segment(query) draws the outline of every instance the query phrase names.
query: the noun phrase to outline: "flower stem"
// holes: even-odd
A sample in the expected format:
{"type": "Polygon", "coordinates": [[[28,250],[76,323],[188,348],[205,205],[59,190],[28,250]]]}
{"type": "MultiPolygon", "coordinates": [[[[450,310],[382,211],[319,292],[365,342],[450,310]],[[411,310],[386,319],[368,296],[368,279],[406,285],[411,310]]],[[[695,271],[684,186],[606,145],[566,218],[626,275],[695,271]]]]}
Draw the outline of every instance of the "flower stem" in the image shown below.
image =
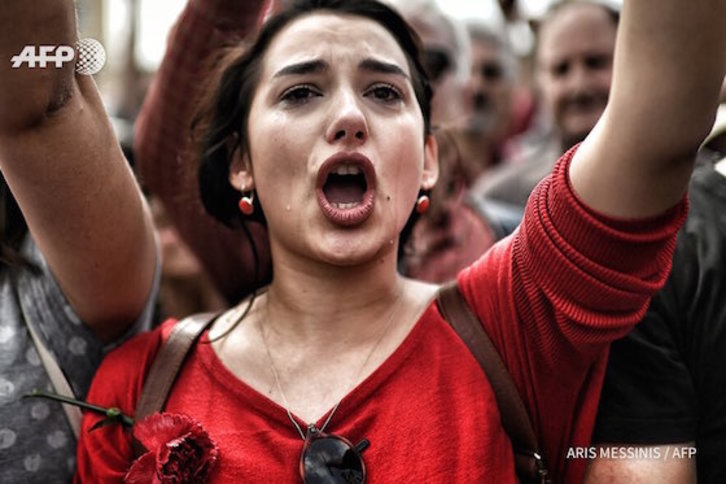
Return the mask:
{"type": "Polygon", "coordinates": [[[72,405],[107,416],[109,418],[117,420],[124,426],[133,426],[133,419],[123,414],[119,409],[114,407],[110,408],[106,408],[68,397],[58,394],[38,389],[34,389],[30,394],[23,395],[23,398],[43,398],[60,402],[72,405]]]}

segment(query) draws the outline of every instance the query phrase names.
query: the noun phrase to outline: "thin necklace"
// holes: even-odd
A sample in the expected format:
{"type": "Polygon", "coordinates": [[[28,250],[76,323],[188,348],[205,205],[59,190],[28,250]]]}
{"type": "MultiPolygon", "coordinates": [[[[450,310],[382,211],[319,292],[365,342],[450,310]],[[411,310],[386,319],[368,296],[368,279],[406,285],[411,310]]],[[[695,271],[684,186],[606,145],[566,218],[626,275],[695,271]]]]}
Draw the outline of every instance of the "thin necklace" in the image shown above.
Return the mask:
{"type": "MultiPolygon", "coordinates": [[[[277,389],[281,396],[284,404],[284,408],[288,417],[298,432],[302,440],[306,440],[306,434],[293,416],[290,410],[290,405],[282,388],[277,370],[264,334],[261,327],[258,319],[257,324],[269,362],[273,375],[277,389]]],[[[388,331],[396,313],[396,306],[400,300],[402,289],[396,298],[390,315],[380,335],[358,370],[354,379],[348,389],[348,393],[357,382],[363,370],[388,331]]],[[[308,424],[308,433],[312,430],[320,433],[324,432],[340,404],[343,397],[341,397],[333,407],[327,417],[320,429],[316,429],[313,423],[308,424]]],[[[269,294],[268,292],[267,307],[267,313],[269,316],[269,294]]]]}

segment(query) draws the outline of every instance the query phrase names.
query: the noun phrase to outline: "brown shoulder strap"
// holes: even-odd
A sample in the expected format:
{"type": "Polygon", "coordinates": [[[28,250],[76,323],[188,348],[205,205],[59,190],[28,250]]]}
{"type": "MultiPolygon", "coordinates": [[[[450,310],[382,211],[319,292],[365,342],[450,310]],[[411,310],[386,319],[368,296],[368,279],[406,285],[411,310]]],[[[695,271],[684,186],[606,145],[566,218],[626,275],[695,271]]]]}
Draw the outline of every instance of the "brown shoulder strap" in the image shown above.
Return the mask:
{"type": "MultiPolygon", "coordinates": [[[[134,417],[135,423],[153,413],[163,410],[171,388],[184,361],[191,348],[207,326],[215,319],[217,313],[200,313],[188,317],[175,324],[168,338],[161,346],[147,374],[141,394],[137,403],[134,417]]],[[[137,456],[145,451],[135,439],[133,443],[134,451],[137,456]]]]}
{"type": "Polygon", "coordinates": [[[164,408],[168,395],[184,360],[190,349],[206,327],[213,320],[215,315],[211,313],[203,313],[190,316],[177,323],[172,330],[168,338],[162,345],[154,360],[146,377],[142,392],[137,404],[134,418],[137,422],[145,417],[164,408]]]}
{"type": "Polygon", "coordinates": [[[515,462],[518,474],[525,482],[549,482],[548,473],[545,467],[528,413],[516,387],[498,352],[478,318],[471,310],[459,290],[455,281],[442,287],[437,295],[437,304],[442,315],[468,347],[484,371],[494,391],[500,413],[502,425],[512,442],[515,453],[515,462]]]}

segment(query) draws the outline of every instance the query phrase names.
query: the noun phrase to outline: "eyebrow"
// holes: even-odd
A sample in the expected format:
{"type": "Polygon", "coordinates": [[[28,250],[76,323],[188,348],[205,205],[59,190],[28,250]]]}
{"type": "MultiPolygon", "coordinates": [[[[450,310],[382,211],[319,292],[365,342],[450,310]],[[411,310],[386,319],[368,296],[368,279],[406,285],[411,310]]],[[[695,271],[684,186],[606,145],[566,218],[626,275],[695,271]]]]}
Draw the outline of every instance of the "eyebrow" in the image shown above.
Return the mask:
{"type": "MultiPolygon", "coordinates": [[[[292,64],[284,67],[275,73],[273,77],[276,78],[294,75],[303,75],[323,72],[329,68],[329,64],[325,61],[321,60],[313,60],[292,64]]],[[[367,58],[359,63],[359,69],[372,72],[399,75],[409,80],[409,76],[398,65],[381,61],[371,58],[367,58]]]]}
{"type": "Polygon", "coordinates": [[[292,75],[300,75],[323,72],[328,69],[329,65],[328,63],[322,60],[315,60],[311,61],[307,61],[289,65],[284,67],[275,73],[273,77],[275,78],[292,75]]]}
{"type": "Polygon", "coordinates": [[[371,58],[367,58],[360,62],[359,69],[380,73],[400,75],[406,79],[410,78],[398,65],[377,60],[371,58]]]}

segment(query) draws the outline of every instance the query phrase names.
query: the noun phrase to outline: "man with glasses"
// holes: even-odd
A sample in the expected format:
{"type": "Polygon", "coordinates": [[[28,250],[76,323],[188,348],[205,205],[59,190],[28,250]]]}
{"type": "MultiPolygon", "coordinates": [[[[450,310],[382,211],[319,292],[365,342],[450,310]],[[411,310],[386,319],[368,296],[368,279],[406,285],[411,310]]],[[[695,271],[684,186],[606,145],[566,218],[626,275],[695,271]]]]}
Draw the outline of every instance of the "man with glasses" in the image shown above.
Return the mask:
{"type": "Polygon", "coordinates": [[[403,0],[391,0],[392,5],[398,9],[420,37],[423,45],[423,61],[430,77],[435,93],[432,102],[432,122],[435,128],[452,128],[463,126],[467,118],[467,110],[465,92],[469,74],[469,44],[465,26],[443,12],[433,0],[414,2],[403,0]]]}
{"type": "Polygon", "coordinates": [[[469,108],[469,116],[464,126],[458,131],[457,136],[468,180],[473,180],[502,160],[502,149],[506,141],[526,123],[527,113],[515,112],[517,101],[525,101],[520,105],[526,111],[527,100],[518,96],[516,89],[518,62],[504,32],[481,22],[472,22],[467,24],[471,48],[471,69],[467,89],[467,100],[469,108]]]}

